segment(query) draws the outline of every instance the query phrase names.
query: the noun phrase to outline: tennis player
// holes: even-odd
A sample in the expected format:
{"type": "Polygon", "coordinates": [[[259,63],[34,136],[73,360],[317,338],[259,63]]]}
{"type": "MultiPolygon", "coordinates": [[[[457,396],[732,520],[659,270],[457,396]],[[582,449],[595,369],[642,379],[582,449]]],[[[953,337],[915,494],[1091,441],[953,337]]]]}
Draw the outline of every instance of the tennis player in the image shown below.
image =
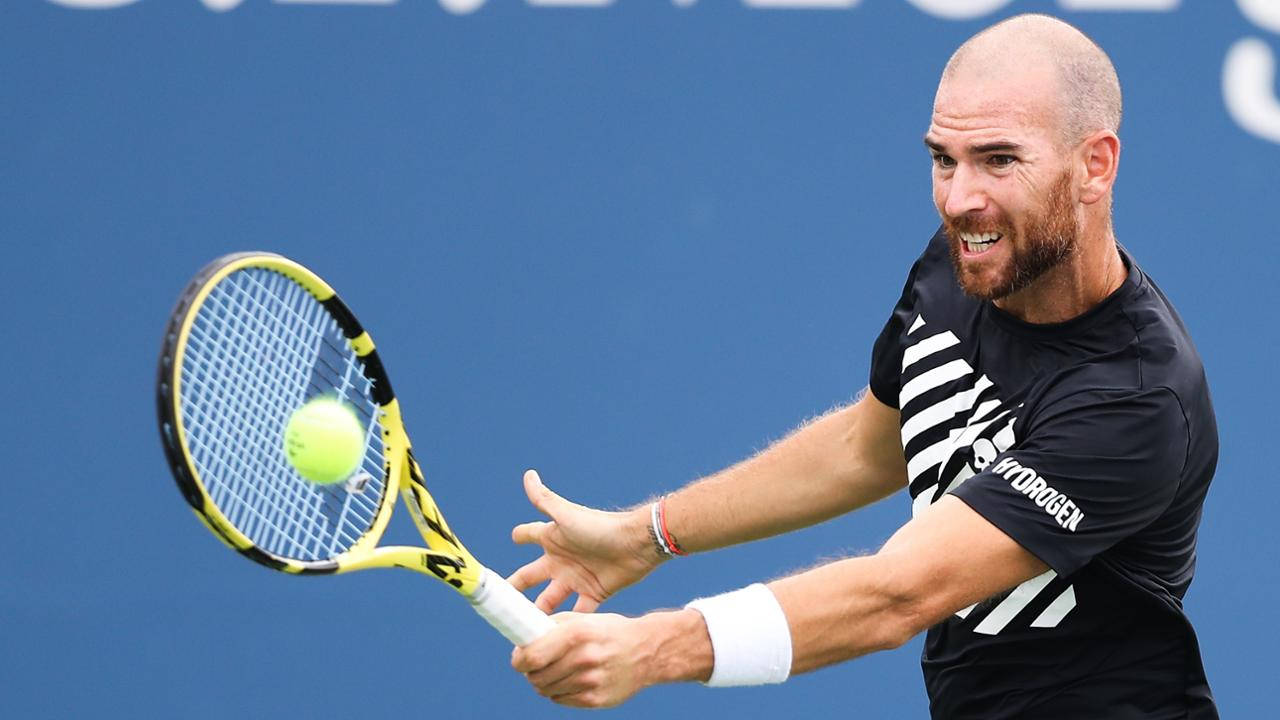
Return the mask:
{"type": "Polygon", "coordinates": [[[1121,90],[1105,52],[1072,26],[1047,16],[1022,15],[985,29],[958,49],[943,71],[924,144],[931,155],[933,196],[943,222],[911,269],[900,297],[873,348],[869,389],[859,400],[802,427],[759,455],[631,512],[603,512],[574,504],[550,492],[531,471],[524,480],[531,502],[552,520],[515,527],[514,540],[541,545],[544,554],[511,577],[521,590],[549,580],[537,603],[549,611],[577,592],[576,611],[540,640],[514,651],[512,663],[540,693],[565,706],[612,706],[655,683],[698,680],[713,686],[765,684],[904,643],[927,630],[923,667],[933,718],[1216,719],[1195,635],[1181,606],[1194,572],[1197,527],[1218,454],[1216,425],[1201,361],[1175,309],[1112,232],[1111,207],[1120,154],[1121,90]],[[801,528],[869,504],[906,488],[912,499],[912,517],[879,551],[637,618],[585,613],[674,555],[705,551],[801,528]]]}

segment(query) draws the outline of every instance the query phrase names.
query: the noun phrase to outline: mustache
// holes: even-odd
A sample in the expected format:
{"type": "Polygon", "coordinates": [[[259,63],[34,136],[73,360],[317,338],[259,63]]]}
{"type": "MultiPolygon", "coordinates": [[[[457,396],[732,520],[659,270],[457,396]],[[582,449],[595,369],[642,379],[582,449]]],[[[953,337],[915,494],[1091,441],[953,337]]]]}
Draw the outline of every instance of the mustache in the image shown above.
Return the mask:
{"type": "Polygon", "coordinates": [[[953,217],[943,216],[943,222],[944,230],[949,237],[956,240],[959,233],[981,233],[994,232],[1007,236],[1013,233],[1008,223],[1002,218],[982,218],[969,216],[953,217]]]}

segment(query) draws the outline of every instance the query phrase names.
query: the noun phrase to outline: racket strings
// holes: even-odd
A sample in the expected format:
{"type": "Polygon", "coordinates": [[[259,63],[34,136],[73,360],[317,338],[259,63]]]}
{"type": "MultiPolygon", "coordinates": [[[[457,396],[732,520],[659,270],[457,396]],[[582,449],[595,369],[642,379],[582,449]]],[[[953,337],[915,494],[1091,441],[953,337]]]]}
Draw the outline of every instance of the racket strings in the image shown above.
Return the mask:
{"type": "MultiPolygon", "coordinates": [[[[294,493],[286,494],[287,486],[269,484],[265,486],[269,491],[253,495],[246,493],[244,480],[253,468],[241,460],[232,464],[222,463],[211,468],[234,480],[225,485],[239,502],[227,508],[231,516],[230,520],[252,537],[271,530],[259,543],[272,552],[300,555],[304,554],[311,548],[323,547],[326,543],[316,530],[314,521],[303,522],[308,509],[307,504],[294,493]],[[284,540],[293,540],[291,545],[285,544],[284,540]]],[[[246,403],[245,400],[256,400],[267,396],[244,393],[243,387],[230,386],[231,393],[226,396],[234,401],[217,408],[221,411],[242,414],[251,413],[257,416],[268,416],[275,413],[275,409],[265,407],[260,403],[246,403]]],[[[238,362],[219,363],[217,359],[209,366],[216,371],[227,365],[237,372],[242,386],[244,381],[260,381],[260,374],[238,362]]],[[[247,439],[254,442],[258,452],[272,444],[269,436],[264,436],[259,427],[250,425],[247,439]]],[[[233,354],[225,354],[220,360],[240,360],[233,354]]],[[[226,499],[215,497],[215,501],[226,505],[226,499]]],[[[204,445],[205,449],[214,449],[208,445],[204,445]]]]}
{"type": "MultiPolygon", "coordinates": [[[[306,550],[306,544],[299,541],[308,540],[314,549],[327,545],[322,534],[314,529],[315,523],[303,528],[298,518],[324,513],[335,514],[340,510],[339,501],[333,492],[321,493],[323,508],[302,500],[296,495],[284,496],[274,486],[268,486],[269,491],[255,494],[239,481],[253,473],[253,466],[242,462],[228,463],[221,446],[207,444],[197,436],[188,438],[189,446],[194,450],[202,450],[212,459],[203,477],[232,478],[232,482],[206,482],[212,497],[233,524],[252,537],[264,526],[271,526],[278,540],[288,539],[290,530],[295,531],[293,551],[306,550]],[[283,511],[292,514],[282,519],[279,514],[283,511]],[[270,508],[276,511],[268,515],[263,508],[270,508]]],[[[333,539],[344,538],[353,543],[359,535],[351,535],[347,528],[340,526],[327,544],[331,548],[333,539]]],[[[281,545],[264,542],[262,547],[278,554],[300,555],[304,552],[284,553],[281,545]]],[[[253,439],[259,448],[269,447],[272,439],[255,432],[253,439]]],[[[377,509],[371,500],[360,498],[370,513],[377,509]]]]}
{"type": "MultiPolygon", "coordinates": [[[[381,439],[367,436],[374,434],[378,427],[376,423],[370,423],[366,420],[365,425],[367,434],[364,454],[366,462],[376,469],[381,468],[382,456],[374,442],[381,439]]],[[[261,447],[270,447],[276,439],[268,435],[262,435],[258,428],[251,428],[251,432],[255,433],[255,439],[261,447]]],[[[314,381],[307,385],[311,395],[319,395],[331,390],[330,386],[322,386],[314,381]]],[[[372,512],[376,511],[376,501],[366,495],[362,494],[358,496],[358,500],[366,504],[365,510],[372,512]]],[[[200,406],[193,406],[193,411],[200,419],[211,420],[211,416],[207,413],[202,412],[200,406]]],[[[254,412],[273,412],[273,410],[254,403],[248,410],[254,412]]],[[[333,494],[326,494],[326,503],[332,505],[335,501],[333,494]]],[[[203,378],[195,375],[192,379],[193,384],[198,384],[204,382],[203,378]]],[[[364,416],[368,413],[359,413],[364,416]]]]}
{"type": "MultiPolygon", "coordinates": [[[[289,308],[304,300],[307,310],[301,319],[309,325],[312,321],[311,313],[323,321],[309,351],[319,353],[323,349],[346,354],[347,366],[343,382],[339,389],[339,394],[346,395],[351,389],[351,375],[356,364],[354,354],[348,350],[344,352],[332,343],[324,343],[328,336],[340,337],[337,326],[317,303],[310,302],[310,296],[299,286],[290,284],[287,291],[290,296],[283,307],[289,308]]],[[[335,533],[330,536],[330,541],[327,545],[322,542],[318,542],[308,549],[322,556],[329,556],[339,550],[339,545],[343,549],[360,536],[343,533],[335,533]],[[346,539],[349,542],[339,542],[346,539]]],[[[328,512],[334,512],[332,507],[322,508],[315,505],[314,501],[322,496],[316,493],[308,493],[309,498],[302,498],[295,493],[290,499],[293,510],[298,510],[300,504],[305,505],[305,499],[313,500],[310,506],[302,508],[302,512],[309,512],[311,517],[318,517],[316,512],[324,509],[328,512]]],[[[351,509],[351,497],[349,493],[341,493],[342,505],[339,511],[340,516],[345,516],[351,509]]],[[[300,489],[307,490],[314,488],[310,483],[296,484],[282,486],[294,490],[300,489]]],[[[334,496],[329,493],[325,506],[331,505],[334,496]]],[[[331,363],[317,364],[317,368],[324,367],[333,368],[331,363]]],[[[334,378],[321,378],[322,382],[333,383],[334,378]]],[[[259,311],[270,311],[270,309],[259,306],[259,311]]],[[[364,510],[376,510],[376,505],[364,510]]],[[[294,340],[304,339],[296,334],[294,340]]],[[[253,282],[254,278],[248,277],[248,282],[253,282]]],[[[369,386],[366,380],[365,388],[366,392],[369,386]]],[[[253,300],[253,296],[249,295],[246,299],[253,300]]],[[[331,386],[328,391],[333,392],[331,386]]],[[[259,290],[268,290],[260,287],[259,290]]],[[[318,384],[313,382],[308,385],[318,384]]],[[[315,357],[321,357],[318,353],[315,357]]]]}
{"type": "MultiPolygon", "coordinates": [[[[281,510],[286,502],[300,517],[307,509],[297,496],[282,497],[279,486],[272,486],[274,493],[257,495],[255,503],[246,503],[236,509],[241,511],[238,517],[228,519],[251,533],[258,529],[255,525],[267,524],[276,526],[277,532],[282,520],[281,510]],[[269,516],[261,511],[269,500],[275,500],[274,511],[269,516]]],[[[275,408],[264,407],[258,400],[267,396],[240,393],[229,395],[233,399],[243,401],[228,408],[233,412],[251,412],[264,415],[275,413],[275,408]],[[246,407],[245,400],[250,401],[251,407],[246,407]]],[[[249,368],[239,363],[234,369],[237,379],[259,380],[259,369],[249,368]]],[[[271,438],[258,432],[253,439],[257,441],[259,448],[271,446],[271,438]]],[[[232,477],[242,477],[246,469],[240,462],[237,467],[230,468],[237,473],[228,475],[232,477]]],[[[282,550],[278,542],[274,544],[267,542],[266,548],[276,553],[282,550]]],[[[317,546],[322,542],[313,531],[307,539],[317,546]]],[[[271,539],[279,541],[288,537],[285,533],[278,532],[271,539]]],[[[292,530],[302,530],[302,525],[294,518],[292,530]]],[[[237,338],[247,342],[248,338],[239,334],[237,338]]],[[[305,322],[314,323],[313,318],[305,317],[305,322]]],[[[212,367],[219,367],[216,358],[212,367]]],[[[286,522],[291,518],[284,516],[282,521],[286,522]]],[[[236,493],[237,498],[243,497],[240,493],[236,493]]],[[[296,552],[298,547],[290,548],[296,552]]],[[[238,460],[244,456],[235,456],[238,460]]]]}
{"type": "Polygon", "coordinates": [[[191,325],[181,371],[181,409],[187,442],[200,477],[221,513],[256,545],[276,555],[307,561],[323,560],[345,551],[370,529],[385,491],[379,407],[370,397],[372,383],[363,373],[363,365],[348,345],[335,320],[304,288],[281,274],[262,269],[246,269],[228,275],[208,294],[191,325]],[[320,486],[300,478],[284,459],[282,432],[292,412],[310,398],[320,394],[336,395],[355,408],[367,430],[362,471],[368,475],[361,491],[349,491],[344,485],[320,486]]]}
{"type": "MultiPolygon", "coordinates": [[[[353,541],[356,536],[341,532],[334,533],[327,542],[314,530],[315,522],[304,524],[298,518],[308,516],[314,517],[319,509],[314,502],[317,497],[313,492],[310,505],[295,492],[287,495],[282,493],[280,489],[291,489],[287,486],[272,485],[274,492],[260,495],[256,498],[257,502],[248,504],[244,509],[250,512],[241,512],[241,522],[250,533],[264,529],[263,524],[277,532],[263,541],[266,549],[279,553],[292,550],[289,554],[303,554],[310,552],[325,554],[332,551],[338,541],[346,539],[353,541]],[[294,543],[291,547],[279,542],[289,539],[289,534],[280,530],[292,531],[294,543]],[[270,515],[261,511],[273,501],[270,515]]],[[[259,436],[260,444],[269,447],[274,444],[269,437],[264,440],[259,436]]],[[[258,407],[252,410],[256,413],[271,413],[269,409],[258,407]]],[[[341,512],[349,512],[349,500],[344,500],[341,512]]],[[[315,321],[309,316],[303,316],[303,320],[309,324],[315,321]]],[[[293,291],[295,298],[286,298],[286,302],[295,299],[300,289],[293,291]]],[[[324,317],[317,309],[313,314],[317,317],[324,317]]],[[[247,377],[253,377],[249,372],[242,370],[247,377]]],[[[270,309],[259,307],[259,311],[266,310],[270,309]]],[[[286,354],[279,357],[290,357],[286,354]]]]}

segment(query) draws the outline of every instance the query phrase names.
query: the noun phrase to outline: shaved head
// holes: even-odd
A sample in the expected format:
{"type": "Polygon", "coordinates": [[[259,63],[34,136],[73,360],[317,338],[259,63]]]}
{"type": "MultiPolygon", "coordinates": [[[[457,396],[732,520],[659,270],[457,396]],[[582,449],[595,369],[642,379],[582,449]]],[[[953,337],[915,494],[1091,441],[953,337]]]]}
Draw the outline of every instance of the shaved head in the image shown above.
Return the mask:
{"type": "Polygon", "coordinates": [[[960,79],[993,82],[1030,75],[1048,78],[1056,85],[1050,94],[1053,98],[1051,107],[1039,109],[1054,116],[1062,140],[1068,147],[1099,130],[1118,132],[1122,109],[1121,91],[1116,71],[1108,56],[1097,44],[1071,25],[1046,15],[1024,14],[1007,19],[984,30],[966,41],[953,55],[944,70],[938,92],[941,97],[949,81],[960,79]]]}

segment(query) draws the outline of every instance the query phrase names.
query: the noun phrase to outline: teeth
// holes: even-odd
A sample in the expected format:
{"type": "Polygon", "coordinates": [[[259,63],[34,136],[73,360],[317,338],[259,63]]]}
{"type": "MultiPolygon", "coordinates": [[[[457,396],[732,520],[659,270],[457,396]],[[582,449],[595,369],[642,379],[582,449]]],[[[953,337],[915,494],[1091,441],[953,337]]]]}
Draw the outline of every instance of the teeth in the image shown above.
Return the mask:
{"type": "Polygon", "coordinates": [[[967,251],[980,254],[988,250],[994,242],[1001,238],[1001,234],[994,232],[989,232],[985,233],[962,233],[960,237],[967,251]]]}

